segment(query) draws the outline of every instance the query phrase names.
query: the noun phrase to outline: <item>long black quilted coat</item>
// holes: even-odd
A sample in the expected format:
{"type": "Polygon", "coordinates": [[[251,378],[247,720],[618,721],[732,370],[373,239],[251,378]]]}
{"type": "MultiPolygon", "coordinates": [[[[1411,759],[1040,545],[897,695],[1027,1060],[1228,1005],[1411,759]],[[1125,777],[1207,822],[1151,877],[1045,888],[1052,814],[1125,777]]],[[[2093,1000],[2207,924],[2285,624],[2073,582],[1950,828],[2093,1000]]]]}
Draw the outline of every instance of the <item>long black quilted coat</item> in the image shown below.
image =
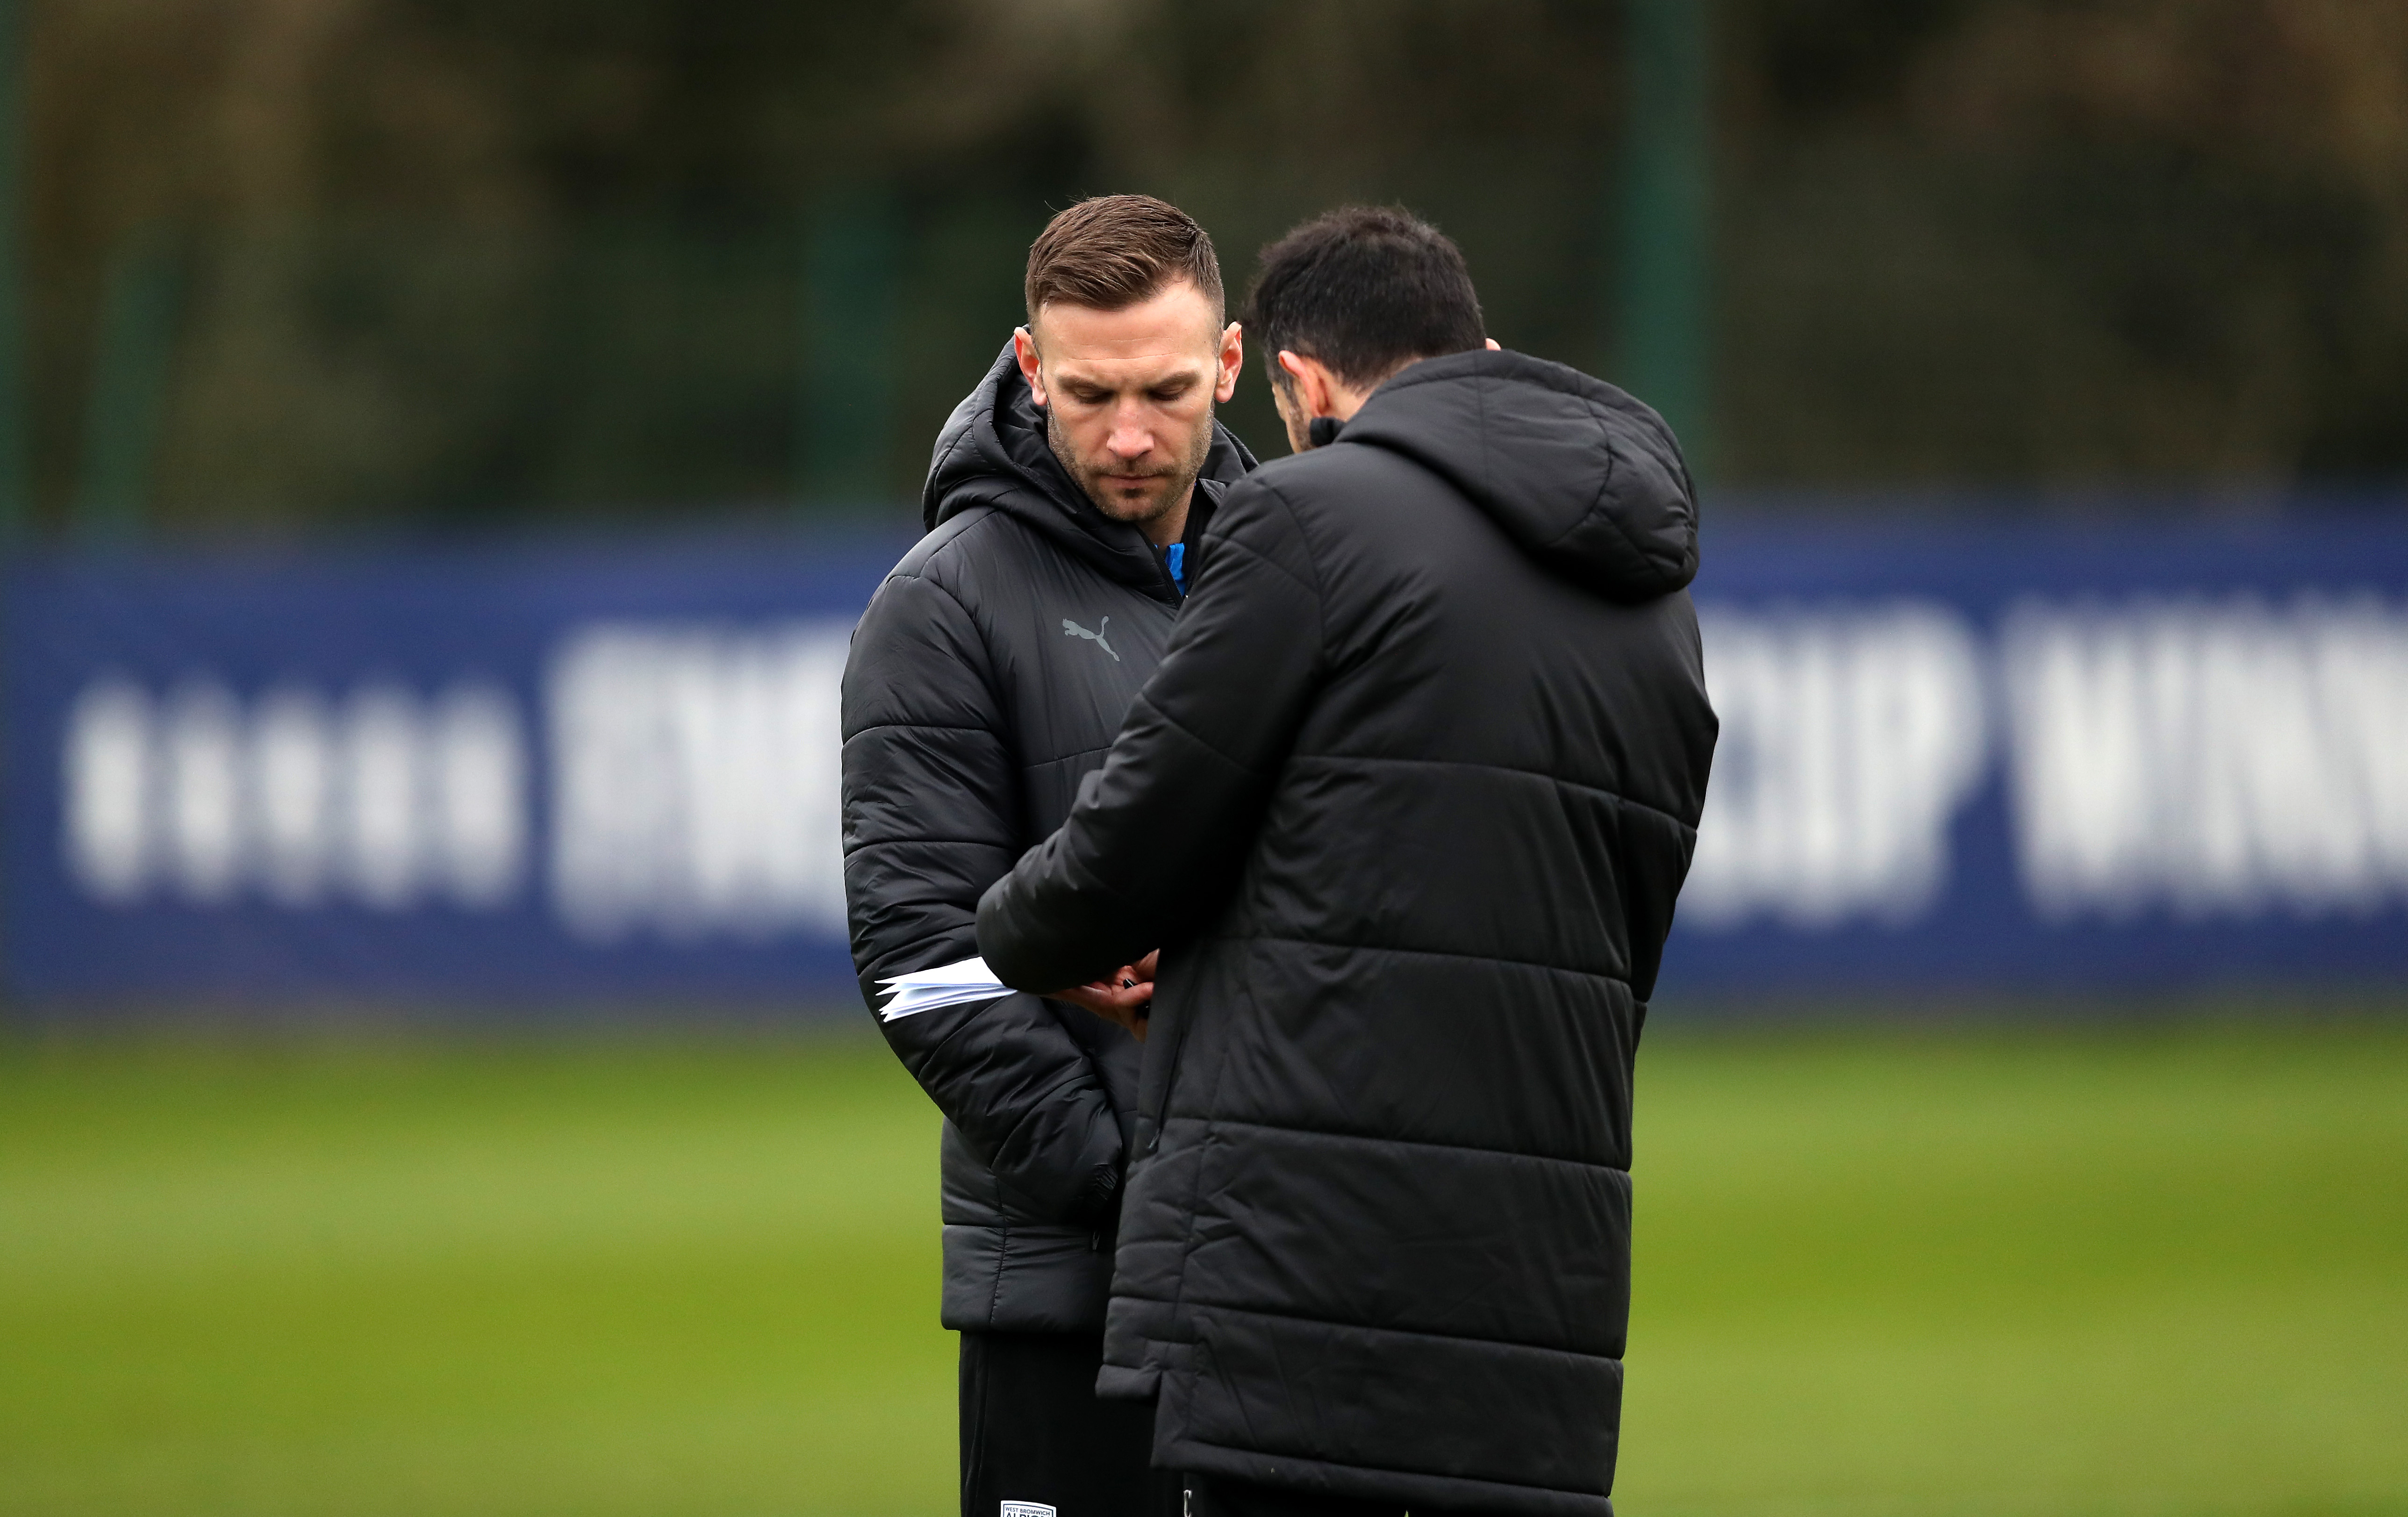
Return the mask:
{"type": "MultiPolygon", "coordinates": [[[[855,632],[842,687],[844,873],[857,972],[873,1008],[879,980],[973,955],[978,895],[1067,814],[1082,778],[1097,767],[1136,692],[1159,661],[1181,600],[1157,554],[1136,528],[1106,518],[1071,484],[1045,445],[1042,422],[1008,347],[941,432],[923,499],[928,534],[889,574],[855,632]]],[[[953,1328],[1095,1332],[1102,1327],[1113,1225],[1140,1062],[1133,1038],[1084,1012],[1024,995],[882,1023],[887,1039],[942,1111],[943,1324],[953,1328]]],[[[1217,428],[1202,493],[1242,476],[1254,461],[1230,434],[1217,428]]]]}
{"type": "Polygon", "coordinates": [[[1628,1297],[1631,1076],[1645,1005],[1693,846],[1715,733],[1688,595],[1698,555],[1691,489],[1674,440],[1657,416],[1613,387],[1525,355],[1481,351],[1417,363],[1376,391],[1335,444],[1268,465],[1228,494],[1204,540],[1200,574],[1163,663],[1068,821],[982,900],[978,941],[1007,984],[1059,987],[1164,944],[1107,1335],[1105,1394],[1158,1396],[1156,1464],[1412,1506],[1610,1517],[1628,1297]]]}

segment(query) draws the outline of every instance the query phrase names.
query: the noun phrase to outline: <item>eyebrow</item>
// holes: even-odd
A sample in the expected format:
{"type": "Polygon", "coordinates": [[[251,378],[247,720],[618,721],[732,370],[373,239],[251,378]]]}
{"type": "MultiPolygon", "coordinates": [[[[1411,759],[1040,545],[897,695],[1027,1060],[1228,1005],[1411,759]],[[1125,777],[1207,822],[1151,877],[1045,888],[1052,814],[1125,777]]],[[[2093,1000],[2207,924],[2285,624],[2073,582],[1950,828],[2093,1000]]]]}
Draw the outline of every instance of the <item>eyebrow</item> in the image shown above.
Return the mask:
{"type": "MultiPolygon", "coordinates": [[[[1153,393],[1168,389],[1192,387],[1206,378],[1191,368],[1168,375],[1134,387],[1153,393]]],[[[1072,373],[1059,376],[1054,382],[1060,387],[1068,390],[1111,393],[1122,387],[1087,375],[1072,373]]]]}

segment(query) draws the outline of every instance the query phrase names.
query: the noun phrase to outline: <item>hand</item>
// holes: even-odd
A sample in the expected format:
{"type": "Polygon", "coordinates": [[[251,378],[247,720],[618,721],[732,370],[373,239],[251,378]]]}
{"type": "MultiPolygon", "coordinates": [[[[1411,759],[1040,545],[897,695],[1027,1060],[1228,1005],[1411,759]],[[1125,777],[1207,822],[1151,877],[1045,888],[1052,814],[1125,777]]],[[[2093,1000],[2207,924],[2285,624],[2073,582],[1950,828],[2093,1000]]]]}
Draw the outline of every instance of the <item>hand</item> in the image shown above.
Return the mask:
{"type": "Polygon", "coordinates": [[[1129,1031],[1140,1043],[1146,1039],[1158,952],[1151,952],[1136,965],[1125,966],[1106,979],[1052,993],[1049,998],[1080,1007],[1129,1031]]]}

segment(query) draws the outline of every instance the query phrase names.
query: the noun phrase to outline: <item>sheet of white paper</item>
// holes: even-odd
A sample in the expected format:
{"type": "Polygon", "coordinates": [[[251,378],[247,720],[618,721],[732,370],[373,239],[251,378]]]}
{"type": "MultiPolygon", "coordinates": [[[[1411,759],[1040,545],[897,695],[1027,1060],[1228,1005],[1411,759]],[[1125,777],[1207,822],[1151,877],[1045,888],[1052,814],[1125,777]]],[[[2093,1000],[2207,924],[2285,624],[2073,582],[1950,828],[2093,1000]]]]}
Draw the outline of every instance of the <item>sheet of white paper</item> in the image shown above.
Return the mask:
{"type": "Polygon", "coordinates": [[[882,980],[882,984],[891,986],[942,985],[996,983],[982,958],[972,957],[963,961],[908,973],[882,980]]]}
{"type": "Polygon", "coordinates": [[[982,958],[973,958],[883,980],[880,984],[890,998],[881,1011],[882,1019],[888,1021],[941,1007],[998,998],[1012,993],[994,978],[982,958]]]}

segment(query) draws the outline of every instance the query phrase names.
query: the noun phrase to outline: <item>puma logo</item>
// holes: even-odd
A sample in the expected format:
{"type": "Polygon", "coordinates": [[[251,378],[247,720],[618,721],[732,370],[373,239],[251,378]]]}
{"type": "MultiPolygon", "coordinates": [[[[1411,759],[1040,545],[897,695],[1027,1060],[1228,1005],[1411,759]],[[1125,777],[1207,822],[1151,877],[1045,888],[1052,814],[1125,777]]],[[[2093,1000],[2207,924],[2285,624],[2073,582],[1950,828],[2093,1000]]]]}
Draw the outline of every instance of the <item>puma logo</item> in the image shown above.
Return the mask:
{"type": "Polygon", "coordinates": [[[1101,622],[1097,630],[1091,631],[1067,618],[1062,621],[1063,634],[1094,641],[1116,661],[1120,662],[1119,656],[1105,638],[1110,620],[1107,615],[1101,622]]]}

